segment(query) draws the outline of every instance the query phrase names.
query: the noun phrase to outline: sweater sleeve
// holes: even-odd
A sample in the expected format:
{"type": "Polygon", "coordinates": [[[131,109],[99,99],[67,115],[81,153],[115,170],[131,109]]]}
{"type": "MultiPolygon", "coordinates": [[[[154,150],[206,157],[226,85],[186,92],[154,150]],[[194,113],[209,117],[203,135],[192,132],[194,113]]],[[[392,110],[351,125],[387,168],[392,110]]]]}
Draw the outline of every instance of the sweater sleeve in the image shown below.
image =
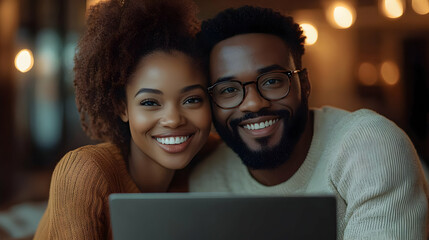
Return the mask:
{"type": "Polygon", "coordinates": [[[344,231],[344,239],[426,239],[428,204],[424,178],[418,156],[411,142],[404,132],[393,123],[381,116],[372,115],[369,117],[361,118],[357,124],[347,130],[343,141],[340,155],[337,162],[331,166],[332,170],[331,180],[347,206],[344,221],[339,223],[344,231]]]}
{"type": "Polygon", "coordinates": [[[67,153],[56,167],[53,173],[51,183],[49,200],[47,209],[35,235],[35,239],[106,239],[108,235],[108,225],[104,211],[108,185],[104,175],[90,154],[77,150],[67,153]]]}

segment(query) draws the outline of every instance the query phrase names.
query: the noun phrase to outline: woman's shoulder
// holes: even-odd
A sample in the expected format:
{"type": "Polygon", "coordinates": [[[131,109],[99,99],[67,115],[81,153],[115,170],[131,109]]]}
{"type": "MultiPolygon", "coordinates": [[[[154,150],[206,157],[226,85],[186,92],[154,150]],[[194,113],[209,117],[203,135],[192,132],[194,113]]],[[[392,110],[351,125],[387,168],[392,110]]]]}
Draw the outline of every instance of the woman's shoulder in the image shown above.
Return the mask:
{"type": "Polygon", "coordinates": [[[116,168],[121,166],[125,167],[125,163],[118,147],[113,144],[109,143],[103,143],[95,145],[89,145],[83,146],[68,152],[57,164],[54,171],[54,175],[57,174],[64,176],[65,175],[91,175],[95,176],[100,174],[105,175],[111,172],[116,168]]]}
{"type": "Polygon", "coordinates": [[[114,161],[118,159],[122,159],[121,153],[118,147],[111,143],[102,143],[94,145],[86,145],[75,149],[68,152],[60,161],[77,161],[81,160],[99,162],[114,161]]]}

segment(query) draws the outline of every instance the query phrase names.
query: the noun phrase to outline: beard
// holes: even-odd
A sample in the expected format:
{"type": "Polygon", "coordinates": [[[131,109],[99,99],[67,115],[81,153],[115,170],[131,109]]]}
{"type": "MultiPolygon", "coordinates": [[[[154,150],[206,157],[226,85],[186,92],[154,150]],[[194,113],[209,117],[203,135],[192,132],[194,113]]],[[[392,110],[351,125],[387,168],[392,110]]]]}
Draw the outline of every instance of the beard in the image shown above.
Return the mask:
{"type": "Polygon", "coordinates": [[[241,159],[244,165],[252,169],[273,169],[288,161],[292,152],[303,133],[308,119],[308,100],[303,96],[301,103],[296,112],[295,116],[291,117],[291,113],[287,110],[271,111],[264,109],[256,113],[247,113],[241,118],[231,120],[230,125],[232,132],[228,127],[223,125],[213,116],[213,123],[218,133],[225,142],[241,159]],[[255,151],[250,149],[247,145],[241,138],[238,132],[239,123],[247,119],[255,118],[260,116],[277,116],[284,121],[284,126],[282,136],[280,142],[275,146],[271,147],[267,146],[269,138],[270,137],[257,139],[257,141],[261,146],[261,150],[255,151]]]}

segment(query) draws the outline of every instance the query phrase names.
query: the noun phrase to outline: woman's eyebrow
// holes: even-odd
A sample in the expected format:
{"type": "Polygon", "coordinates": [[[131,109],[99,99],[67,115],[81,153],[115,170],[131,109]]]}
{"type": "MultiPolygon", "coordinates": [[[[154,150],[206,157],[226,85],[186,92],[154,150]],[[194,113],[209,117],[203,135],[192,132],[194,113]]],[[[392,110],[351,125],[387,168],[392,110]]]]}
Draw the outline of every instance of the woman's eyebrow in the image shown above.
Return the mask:
{"type": "Polygon", "coordinates": [[[135,97],[140,94],[145,93],[149,93],[158,94],[162,95],[163,94],[160,90],[148,88],[142,88],[140,89],[139,89],[137,93],[136,92],[135,97]]]}
{"type": "Polygon", "coordinates": [[[190,91],[194,89],[202,89],[204,92],[205,88],[201,85],[199,84],[195,84],[195,85],[188,86],[183,88],[180,92],[183,93],[190,91]]]}

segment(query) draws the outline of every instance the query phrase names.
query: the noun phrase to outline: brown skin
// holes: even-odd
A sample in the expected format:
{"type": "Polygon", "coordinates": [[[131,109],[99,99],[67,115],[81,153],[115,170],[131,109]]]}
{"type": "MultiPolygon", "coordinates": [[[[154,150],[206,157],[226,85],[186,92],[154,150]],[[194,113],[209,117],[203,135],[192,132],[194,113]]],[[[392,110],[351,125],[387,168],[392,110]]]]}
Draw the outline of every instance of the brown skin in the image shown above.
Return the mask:
{"type": "MultiPolygon", "coordinates": [[[[231,77],[242,82],[254,81],[262,69],[272,66],[280,67],[278,69],[292,70],[296,69],[292,56],[288,47],[279,37],[273,35],[257,33],[239,35],[226,39],[216,44],[211,53],[210,60],[211,84],[213,84],[220,79],[231,77]]],[[[269,101],[261,97],[257,91],[255,84],[246,85],[246,95],[242,103],[239,107],[232,109],[222,109],[213,104],[213,116],[223,125],[227,127],[232,131],[230,121],[244,116],[247,112],[257,112],[264,108],[271,110],[289,110],[293,116],[301,102],[301,98],[308,98],[310,91],[310,84],[305,74],[300,77],[296,75],[293,76],[289,95],[281,100],[275,101],[269,101]],[[303,97],[301,92],[306,93],[303,97]]],[[[297,144],[292,152],[289,160],[275,169],[261,170],[249,169],[250,174],[260,183],[269,186],[275,185],[283,182],[289,179],[297,171],[304,161],[307,155],[311,142],[313,134],[313,125],[314,119],[313,114],[309,114],[309,118],[306,124],[305,129],[297,144]]],[[[271,126],[260,131],[252,131],[242,127],[243,124],[256,123],[268,120],[273,120],[277,117],[264,116],[244,121],[240,125],[238,131],[239,135],[246,145],[252,150],[257,151],[261,149],[261,145],[255,139],[259,137],[269,137],[268,146],[274,146],[278,144],[282,136],[284,124],[282,119],[271,126]]]]}
{"type": "Polygon", "coordinates": [[[201,71],[197,68],[191,58],[180,52],[167,53],[158,51],[144,57],[140,62],[137,69],[126,86],[126,106],[120,118],[125,122],[129,122],[131,137],[129,160],[129,168],[131,176],[141,191],[146,192],[165,192],[168,188],[176,170],[184,168],[204,145],[210,132],[211,124],[211,118],[209,101],[205,91],[206,87],[206,82],[201,71]],[[162,143],[158,138],[169,139],[172,137],[187,138],[187,140],[180,140],[180,144],[170,144],[162,143]]]}

